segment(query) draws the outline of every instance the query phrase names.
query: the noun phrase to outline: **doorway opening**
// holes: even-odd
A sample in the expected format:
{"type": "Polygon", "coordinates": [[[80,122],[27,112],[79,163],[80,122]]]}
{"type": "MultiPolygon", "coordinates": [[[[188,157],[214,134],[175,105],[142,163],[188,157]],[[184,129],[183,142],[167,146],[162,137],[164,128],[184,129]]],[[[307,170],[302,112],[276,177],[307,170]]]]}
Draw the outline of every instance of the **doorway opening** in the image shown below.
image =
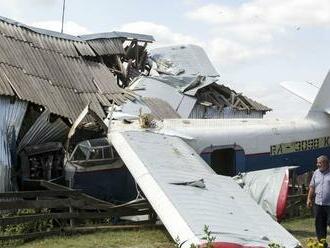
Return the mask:
{"type": "Polygon", "coordinates": [[[236,167],[235,150],[232,148],[227,148],[225,149],[221,149],[213,150],[211,153],[210,160],[211,164],[210,165],[211,167],[217,174],[227,176],[232,176],[236,175],[236,167]]]}

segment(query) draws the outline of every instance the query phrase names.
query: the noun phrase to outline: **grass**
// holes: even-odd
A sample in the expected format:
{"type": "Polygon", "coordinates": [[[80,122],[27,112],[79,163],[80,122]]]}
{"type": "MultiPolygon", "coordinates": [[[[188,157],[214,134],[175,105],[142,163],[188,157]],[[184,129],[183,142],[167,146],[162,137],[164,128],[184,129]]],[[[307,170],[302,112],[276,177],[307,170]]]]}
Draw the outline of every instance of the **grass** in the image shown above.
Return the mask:
{"type": "Polygon", "coordinates": [[[310,238],[315,238],[314,218],[300,218],[298,219],[294,219],[281,223],[286,229],[300,241],[303,247],[307,247],[307,240],[310,238]]]}
{"type": "MultiPolygon", "coordinates": [[[[90,234],[67,236],[60,236],[42,239],[29,242],[23,244],[9,247],[28,248],[73,248],[77,247],[82,248],[120,248],[124,247],[127,248],[173,248],[176,246],[168,234],[165,229],[142,229],[144,230],[116,231],[100,231],[90,234]]],[[[283,222],[282,225],[296,237],[302,244],[304,248],[306,246],[307,239],[315,236],[314,231],[314,222],[312,218],[305,218],[303,219],[295,219],[283,222]]]]}
{"type": "Polygon", "coordinates": [[[143,230],[117,231],[100,231],[90,234],[67,236],[53,237],[40,240],[33,241],[16,247],[23,248],[77,248],[75,247],[84,248],[124,248],[173,248],[175,247],[173,242],[164,229],[145,229],[143,230]]]}

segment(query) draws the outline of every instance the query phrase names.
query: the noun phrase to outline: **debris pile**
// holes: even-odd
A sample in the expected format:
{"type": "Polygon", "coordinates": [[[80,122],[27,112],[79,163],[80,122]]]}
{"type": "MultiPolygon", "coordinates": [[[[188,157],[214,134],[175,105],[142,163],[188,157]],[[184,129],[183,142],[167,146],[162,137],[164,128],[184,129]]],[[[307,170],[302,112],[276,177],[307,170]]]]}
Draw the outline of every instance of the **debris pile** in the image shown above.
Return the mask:
{"type": "Polygon", "coordinates": [[[111,114],[111,118],[128,120],[151,115],[154,119],[183,118],[262,117],[269,109],[219,83],[219,76],[201,47],[189,45],[147,50],[147,45],[155,40],[149,35],[120,32],[113,32],[74,36],[32,27],[0,16],[0,123],[0,192],[21,188],[31,179],[52,180],[63,175],[64,155],[69,153],[77,143],[92,138],[104,137],[106,133],[103,121],[111,114]],[[77,126],[73,124],[87,105],[94,115],[84,117],[77,126]],[[73,125],[76,130],[69,145],[67,139],[69,131],[73,125]]]}

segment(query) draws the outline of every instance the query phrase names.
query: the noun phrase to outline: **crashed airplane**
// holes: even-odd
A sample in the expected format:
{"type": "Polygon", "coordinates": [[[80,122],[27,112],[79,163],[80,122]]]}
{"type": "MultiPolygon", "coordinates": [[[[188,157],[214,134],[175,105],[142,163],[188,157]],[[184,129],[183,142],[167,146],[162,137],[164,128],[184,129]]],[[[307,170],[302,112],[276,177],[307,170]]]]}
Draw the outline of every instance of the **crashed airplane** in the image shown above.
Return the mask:
{"type": "Polygon", "coordinates": [[[249,120],[245,119],[231,120],[213,120],[179,119],[156,121],[149,121],[146,126],[145,120],[127,122],[117,121],[111,121],[108,137],[114,147],[166,227],[174,239],[178,237],[182,242],[182,247],[188,247],[192,244],[203,244],[203,226],[207,224],[215,238],[214,247],[267,247],[270,243],[274,242],[286,247],[299,247],[299,242],[260,208],[237,184],[232,178],[221,175],[223,171],[231,173],[238,167],[242,172],[257,168],[261,169],[296,163],[303,166],[319,155],[324,154],[329,155],[329,114],[330,102],[327,95],[330,90],[330,72],[329,72],[306,118],[299,120],[249,120]],[[237,164],[218,163],[227,152],[237,164]],[[213,158],[214,162],[209,165],[203,160],[209,161],[213,158]],[[220,157],[214,159],[214,154],[220,157]]]}
{"type": "Polygon", "coordinates": [[[203,228],[206,224],[216,238],[215,247],[266,247],[273,242],[289,247],[299,247],[299,242],[271,218],[279,219],[283,214],[288,188],[288,167],[278,168],[284,166],[300,166],[302,172],[311,169],[313,155],[329,153],[327,140],[328,120],[324,110],[328,111],[329,107],[323,92],[329,92],[329,75],[314,103],[307,119],[294,121],[264,120],[260,119],[270,109],[230,89],[219,82],[217,74],[202,49],[195,46],[181,46],[155,50],[149,57],[145,46],[154,40],[151,36],[118,32],[104,33],[77,37],[35,28],[4,18],[0,18],[0,87],[3,128],[0,133],[1,144],[0,191],[16,190],[11,181],[11,168],[19,168],[19,188],[26,188],[26,182],[37,179],[54,180],[64,175],[70,186],[105,200],[123,202],[135,199],[140,188],[174,239],[179,238],[183,247],[203,243],[203,228]],[[263,173],[277,178],[273,184],[262,182],[268,195],[256,194],[249,185],[254,177],[265,177],[263,173]],[[269,171],[243,174],[241,178],[231,178],[238,173],[278,167],[269,171]],[[94,117],[79,117],[87,104],[92,110],[94,117]],[[69,133],[71,141],[64,144],[69,133]],[[104,137],[108,128],[108,137],[104,137]]]}

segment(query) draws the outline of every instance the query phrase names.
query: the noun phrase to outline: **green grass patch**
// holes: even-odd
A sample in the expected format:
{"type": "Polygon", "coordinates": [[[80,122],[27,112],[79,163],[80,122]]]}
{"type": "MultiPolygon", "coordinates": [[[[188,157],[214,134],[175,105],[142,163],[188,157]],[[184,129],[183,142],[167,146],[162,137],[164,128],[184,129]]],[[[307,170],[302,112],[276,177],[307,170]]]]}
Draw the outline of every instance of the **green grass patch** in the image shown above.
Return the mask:
{"type": "MultiPolygon", "coordinates": [[[[165,229],[142,229],[140,230],[115,230],[99,231],[87,234],[80,234],[69,236],[59,236],[42,239],[15,246],[21,248],[73,248],[77,247],[82,248],[109,248],[107,247],[116,248],[159,248],[173,248],[176,246],[165,229]]],[[[303,219],[294,219],[282,222],[282,225],[298,239],[302,244],[304,248],[308,239],[315,237],[314,228],[314,220],[311,218],[305,218],[303,219]]]]}
{"type": "Polygon", "coordinates": [[[90,234],[67,236],[53,237],[40,240],[33,241],[17,247],[22,248],[77,248],[75,247],[84,248],[121,248],[125,247],[130,248],[174,248],[175,246],[173,242],[170,238],[165,230],[153,229],[144,230],[117,231],[100,231],[90,234]]]}
{"type": "Polygon", "coordinates": [[[282,223],[281,223],[286,229],[300,241],[303,247],[307,247],[307,240],[310,238],[315,238],[315,234],[314,219],[312,218],[298,218],[296,219],[289,220],[282,223]]]}

